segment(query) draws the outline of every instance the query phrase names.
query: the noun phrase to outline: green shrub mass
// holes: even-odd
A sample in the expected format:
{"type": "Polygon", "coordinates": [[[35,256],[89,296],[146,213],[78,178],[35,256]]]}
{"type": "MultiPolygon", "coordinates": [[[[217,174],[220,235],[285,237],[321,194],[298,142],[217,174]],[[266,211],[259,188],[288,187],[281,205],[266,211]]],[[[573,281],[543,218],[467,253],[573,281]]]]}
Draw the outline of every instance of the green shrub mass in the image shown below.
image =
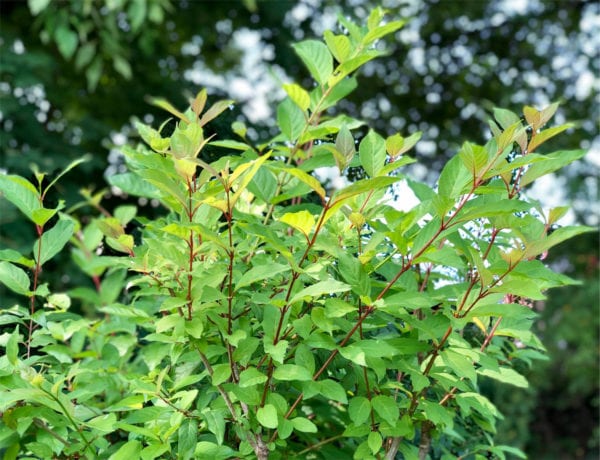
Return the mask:
{"type": "Polygon", "coordinates": [[[518,371],[545,357],[542,343],[531,330],[536,316],[530,303],[544,299],[546,289],[576,283],[543,264],[548,249],[590,228],[555,225],[568,208],[545,209],[520,193],[537,179],[583,157],[583,149],[536,154],[537,147],[572,125],[546,126],[557,109],[557,103],[540,110],[526,106],[522,116],[496,108],[489,126],[493,135],[484,146],[466,142],[444,167],[434,188],[407,178],[398,170],[413,161],[407,154],[421,134],[382,136],[373,130],[356,142],[361,120],[328,111],[357,87],[356,70],[383,53],[376,41],[399,30],[405,21],[384,20],[382,9],[374,9],[363,27],[341,18],[344,34],[325,32],[324,41],[304,40],[293,46],[315,82],[310,90],[295,83],[283,85],[287,97],[276,107],[278,133],[264,145],[251,145],[244,124],[233,123],[234,140],[204,133],[207,125],[232,105],[230,100],[207,104],[207,92],[202,89],[183,112],[159,97],[150,101],[172,116],[158,128],[137,124],[143,144],[123,149],[128,171],[108,178],[110,184],[129,195],[157,201],[165,211],[162,217],[142,216],[134,205],[122,205],[111,211],[102,206],[102,194],[86,194],[84,203],[47,203],[47,195],[64,174],[76,174],[81,158],[50,181],[36,168],[31,181],[18,175],[0,175],[0,192],[28,219],[37,236],[29,252],[0,250],[0,281],[21,300],[12,305],[3,305],[0,368],[0,447],[5,458],[216,459],[241,458],[321,458],[392,459],[525,457],[517,448],[492,442],[500,413],[480,389],[485,378],[524,388],[529,383],[518,371]],[[59,253],[67,253],[92,283],[64,292],[56,292],[44,281],[47,264],[59,253]],[[316,170],[322,167],[362,168],[362,179],[333,190],[316,170]],[[388,191],[403,180],[419,202],[409,211],[398,210],[388,191]],[[224,153],[210,164],[202,151],[208,146],[224,153]],[[86,205],[98,211],[91,220],[78,213],[86,205]]]}

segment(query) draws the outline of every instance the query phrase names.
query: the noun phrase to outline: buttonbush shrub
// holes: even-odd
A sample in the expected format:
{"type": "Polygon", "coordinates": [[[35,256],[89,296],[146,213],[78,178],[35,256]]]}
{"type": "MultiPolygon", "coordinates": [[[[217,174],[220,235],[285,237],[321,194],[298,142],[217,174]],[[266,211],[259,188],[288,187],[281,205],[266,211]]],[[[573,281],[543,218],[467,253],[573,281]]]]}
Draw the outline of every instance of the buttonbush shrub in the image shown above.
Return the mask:
{"type": "Polygon", "coordinates": [[[46,196],[65,173],[73,174],[81,158],[53,179],[34,168],[33,181],[14,175],[0,175],[0,193],[29,220],[36,235],[30,251],[0,250],[0,281],[17,297],[2,301],[0,376],[0,447],[5,458],[216,459],[241,458],[321,458],[392,459],[524,457],[516,448],[494,444],[495,425],[501,414],[479,388],[486,378],[525,388],[527,381],[517,370],[545,358],[543,345],[530,330],[536,315],[531,302],[544,299],[547,289],[575,282],[544,265],[544,256],[554,245],[590,229],[556,224],[568,208],[545,209],[524,192],[537,179],[581,158],[584,150],[535,153],[540,145],[573,125],[545,127],[559,106],[524,107],[522,116],[496,108],[489,123],[491,137],[484,146],[466,142],[442,170],[435,188],[413,180],[398,171],[414,160],[407,155],[421,134],[383,136],[372,130],[360,138],[361,121],[334,110],[341,99],[361,87],[354,74],[364,65],[382,54],[378,41],[400,29],[405,21],[383,19],[383,10],[375,9],[363,27],[342,18],[339,32],[326,31],[324,41],[306,40],[293,45],[315,82],[309,89],[296,82],[282,85],[288,96],[276,107],[278,134],[263,145],[253,145],[240,121],[233,124],[236,140],[205,135],[205,126],[234,103],[228,100],[209,104],[204,89],[181,111],[160,97],[150,100],[172,115],[160,128],[136,124],[144,144],[122,148],[128,171],[108,178],[111,185],[129,195],[156,201],[164,210],[162,217],[150,219],[133,204],[105,210],[101,193],[85,193],[82,203],[48,207],[46,196]],[[43,281],[47,263],[65,250],[91,283],[57,293],[43,281]],[[318,170],[324,167],[362,170],[361,179],[341,188],[330,188],[318,170]],[[410,189],[419,203],[406,212],[395,205],[404,201],[410,189]],[[203,155],[207,145],[224,153],[210,164],[203,155]],[[83,205],[97,211],[93,218],[82,218],[83,205]]]}

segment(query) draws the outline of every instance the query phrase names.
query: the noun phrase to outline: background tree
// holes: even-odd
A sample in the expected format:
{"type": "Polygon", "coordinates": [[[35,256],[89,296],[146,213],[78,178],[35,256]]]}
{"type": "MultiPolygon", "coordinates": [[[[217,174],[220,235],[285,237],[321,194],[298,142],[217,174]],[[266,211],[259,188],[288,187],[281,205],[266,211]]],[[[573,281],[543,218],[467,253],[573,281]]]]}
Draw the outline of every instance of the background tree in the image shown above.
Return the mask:
{"type": "MultiPolygon", "coordinates": [[[[90,152],[93,160],[79,167],[83,174],[67,176],[51,199],[76,196],[82,187],[92,194],[106,188],[104,176],[120,170],[123,161],[116,147],[132,136],[130,113],[150,122],[157,112],[143,100],[148,94],[179,102],[201,85],[208,87],[211,98],[227,94],[246,104],[243,112],[234,111],[222,122],[224,127],[237,118],[250,126],[249,136],[267,140],[273,116],[265,102],[282,98],[274,81],[305,72],[289,45],[292,40],[312,36],[333,25],[338,11],[361,19],[372,5],[367,2],[225,2],[121,0],[65,3],[34,0],[27,2],[0,2],[1,16],[1,167],[28,176],[31,162],[51,172],[90,152]]],[[[559,150],[563,141],[594,150],[586,159],[550,180],[550,190],[573,201],[575,221],[597,225],[598,135],[597,131],[598,49],[598,4],[579,2],[424,2],[410,3],[382,2],[397,15],[411,20],[388,44],[390,55],[369,65],[360,76],[362,92],[350,98],[342,109],[353,112],[386,135],[401,128],[406,133],[423,131],[423,139],[417,147],[418,165],[411,172],[423,178],[440,167],[466,133],[479,133],[481,142],[489,135],[485,123],[492,106],[517,107],[527,102],[542,106],[553,100],[563,99],[557,118],[579,121],[577,128],[549,146],[559,150]],[[490,107],[486,114],[476,107],[490,107]]],[[[552,357],[546,369],[536,368],[537,392],[503,394],[491,386],[496,398],[505,400],[506,425],[499,436],[510,438],[510,444],[527,445],[532,457],[573,456],[580,458],[597,449],[598,355],[597,235],[584,235],[564,245],[551,261],[585,284],[553,295],[545,305],[538,326],[552,357]],[[577,421],[577,432],[563,437],[567,413],[577,421]]],[[[15,212],[2,209],[1,246],[20,248],[25,227],[15,212]]],[[[78,281],[63,277],[65,287],[78,281]]],[[[549,194],[548,187],[537,192],[549,194]]]]}

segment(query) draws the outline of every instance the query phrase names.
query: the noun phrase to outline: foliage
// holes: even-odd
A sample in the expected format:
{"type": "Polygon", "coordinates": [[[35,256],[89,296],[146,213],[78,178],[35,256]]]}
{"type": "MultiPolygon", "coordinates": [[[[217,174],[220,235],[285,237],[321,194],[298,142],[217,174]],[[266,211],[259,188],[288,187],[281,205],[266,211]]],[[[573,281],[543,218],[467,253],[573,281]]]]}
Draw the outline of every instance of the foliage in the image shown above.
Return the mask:
{"type": "Polygon", "coordinates": [[[173,8],[168,0],[116,0],[73,2],[63,5],[47,0],[28,0],[29,8],[41,30],[40,37],[43,43],[53,42],[64,59],[73,63],[76,70],[85,73],[89,91],[95,90],[103,73],[103,67],[110,63],[116,72],[126,79],[132,79],[132,70],[129,62],[133,56],[127,54],[130,48],[125,45],[141,36],[140,47],[151,53],[152,45],[150,37],[140,33],[145,23],[162,24],[166,12],[173,8]]]}
{"type": "Polygon", "coordinates": [[[413,161],[403,155],[418,139],[397,134],[385,138],[371,129],[356,147],[354,132],[362,123],[347,115],[329,116],[327,111],[357,87],[355,71],[382,54],[375,42],[403,27],[404,21],[384,21],[382,9],[374,9],[363,27],[341,17],[346,34],[325,34],[325,41],[305,40],[293,46],[317,84],[309,91],[298,83],[284,86],[287,96],[277,107],[278,132],[268,143],[252,146],[239,122],[233,128],[240,139],[216,138],[206,133],[207,124],[229,108],[231,100],[207,104],[207,91],[200,91],[183,112],[161,98],[151,101],[173,115],[158,130],[138,122],[137,129],[146,144],[123,149],[129,171],[109,177],[110,184],[129,194],[159,201],[168,214],[154,219],[139,215],[136,207],[123,204],[110,213],[101,205],[101,193],[66,211],[64,201],[50,208],[44,200],[57,182],[83,160],[73,162],[50,182],[36,169],[32,182],[18,175],[0,175],[1,193],[33,224],[37,237],[29,252],[1,251],[0,281],[24,300],[2,310],[1,409],[0,445],[5,457],[128,458],[284,458],[288,454],[366,458],[425,458],[430,452],[440,458],[523,455],[520,450],[491,441],[500,412],[480,391],[483,377],[525,388],[527,380],[515,370],[542,357],[544,348],[531,329],[535,315],[529,301],[544,299],[545,290],[575,282],[552,271],[542,261],[550,248],[589,229],[554,225],[567,208],[544,209],[536,202],[523,200],[522,188],[584,156],[583,149],[538,155],[534,148],[567,125],[543,129],[558,107],[556,103],[542,110],[524,107],[524,119],[507,110],[495,109],[490,127],[494,135],[484,146],[466,142],[442,170],[436,188],[410,180],[406,181],[421,202],[410,211],[398,211],[385,195],[391,185],[405,179],[396,169],[413,161]],[[43,280],[45,266],[70,243],[73,261],[93,282],[95,290],[81,286],[66,292],[53,292],[43,280]],[[366,177],[340,189],[328,190],[313,171],[321,166],[361,167],[366,177]],[[93,220],[77,218],[82,203],[101,211],[93,220]],[[202,154],[209,146],[226,152],[217,161],[207,161],[202,154]]]}

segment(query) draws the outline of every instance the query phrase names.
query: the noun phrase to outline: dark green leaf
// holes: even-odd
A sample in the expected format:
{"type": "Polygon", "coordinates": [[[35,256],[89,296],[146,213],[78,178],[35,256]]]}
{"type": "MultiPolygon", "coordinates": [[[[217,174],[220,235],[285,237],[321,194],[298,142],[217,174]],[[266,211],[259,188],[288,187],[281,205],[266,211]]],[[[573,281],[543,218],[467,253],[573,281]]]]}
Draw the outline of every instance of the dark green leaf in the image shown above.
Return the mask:
{"type": "Polygon", "coordinates": [[[351,420],[357,425],[361,425],[369,418],[371,409],[371,404],[367,398],[360,396],[356,396],[351,399],[349,403],[348,410],[349,415],[351,420]]]}
{"type": "Polygon", "coordinates": [[[37,262],[42,265],[53,257],[62,250],[73,234],[74,230],[74,223],[70,220],[59,220],[53,228],[43,234],[41,238],[37,240],[33,247],[34,257],[37,262]]]}
{"type": "Polygon", "coordinates": [[[18,294],[27,295],[30,288],[30,281],[25,271],[18,267],[17,267],[10,263],[5,261],[0,261],[0,281],[7,287],[18,294]]]}
{"type": "Polygon", "coordinates": [[[64,26],[59,26],[56,30],[54,34],[55,39],[59,50],[63,57],[68,60],[72,57],[75,52],[77,48],[78,42],[78,36],[75,32],[64,26]]]}
{"type": "Polygon", "coordinates": [[[31,220],[33,220],[33,212],[41,208],[41,200],[38,192],[34,186],[28,181],[20,176],[12,175],[4,175],[0,174],[0,191],[2,195],[12,203],[31,220]]]}
{"type": "MultiPolygon", "coordinates": [[[[193,458],[197,441],[198,429],[198,423],[196,419],[189,418],[185,418],[178,430],[178,458],[187,460],[188,459],[193,458]]],[[[136,457],[132,456],[126,460],[129,460],[136,457]]]]}
{"type": "Polygon", "coordinates": [[[383,395],[378,395],[373,398],[371,402],[373,408],[378,415],[384,420],[393,425],[395,424],[399,417],[399,409],[396,401],[392,397],[383,395]]]}

